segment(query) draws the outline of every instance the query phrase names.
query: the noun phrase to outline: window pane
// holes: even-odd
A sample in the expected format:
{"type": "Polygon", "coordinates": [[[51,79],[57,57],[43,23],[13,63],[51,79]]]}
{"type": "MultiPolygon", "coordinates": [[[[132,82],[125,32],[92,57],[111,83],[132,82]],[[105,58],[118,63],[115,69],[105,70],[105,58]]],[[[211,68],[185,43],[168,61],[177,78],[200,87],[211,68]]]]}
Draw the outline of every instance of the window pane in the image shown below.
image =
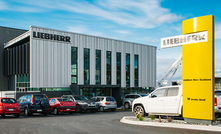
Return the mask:
{"type": "Polygon", "coordinates": [[[96,73],[95,78],[96,80],[96,84],[101,84],[101,50],[96,50],[96,73]]]}
{"type": "Polygon", "coordinates": [[[154,97],[163,97],[165,93],[166,89],[160,89],[156,91],[151,95],[154,97]]]}
{"type": "Polygon", "coordinates": [[[89,71],[90,63],[90,50],[85,48],[84,49],[84,84],[89,84],[90,70],[89,71]]]}
{"type": "Polygon", "coordinates": [[[126,54],[126,86],[130,86],[130,54],[126,54]]]}
{"type": "Polygon", "coordinates": [[[135,87],[138,87],[138,77],[139,79],[138,75],[139,68],[138,64],[139,66],[138,62],[139,60],[138,55],[135,55],[134,58],[134,83],[135,87]]]}
{"type": "Polygon", "coordinates": [[[111,85],[111,53],[112,52],[108,51],[106,53],[106,80],[108,85],[111,85]]]}
{"type": "Polygon", "coordinates": [[[177,88],[169,88],[167,96],[177,96],[178,94],[179,89],[177,88]]]}
{"type": "Polygon", "coordinates": [[[71,76],[72,74],[71,79],[71,83],[73,84],[77,84],[77,66],[78,60],[77,59],[78,51],[77,47],[71,47],[71,76]]]}
{"type": "Polygon", "coordinates": [[[121,85],[121,53],[117,52],[117,85],[121,85]]]}

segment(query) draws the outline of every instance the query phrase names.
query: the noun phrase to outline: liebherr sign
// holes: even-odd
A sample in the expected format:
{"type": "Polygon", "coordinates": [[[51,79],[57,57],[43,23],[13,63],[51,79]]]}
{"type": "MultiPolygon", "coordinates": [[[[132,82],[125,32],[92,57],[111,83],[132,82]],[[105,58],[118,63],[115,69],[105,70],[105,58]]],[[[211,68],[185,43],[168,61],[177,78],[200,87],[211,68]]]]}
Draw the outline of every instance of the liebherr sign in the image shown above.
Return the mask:
{"type": "Polygon", "coordinates": [[[172,47],[179,46],[187,44],[202,42],[207,42],[207,31],[203,31],[205,32],[201,32],[190,34],[188,34],[176,36],[164,38],[161,38],[161,48],[167,48],[172,47]]]}
{"type": "Polygon", "coordinates": [[[38,38],[51,40],[60,41],[66,42],[70,42],[70,39],[72,39],[68,36],[59,35],[46,33],[41,32],[37,32],[33,31],[33,38],[38,38]]]}

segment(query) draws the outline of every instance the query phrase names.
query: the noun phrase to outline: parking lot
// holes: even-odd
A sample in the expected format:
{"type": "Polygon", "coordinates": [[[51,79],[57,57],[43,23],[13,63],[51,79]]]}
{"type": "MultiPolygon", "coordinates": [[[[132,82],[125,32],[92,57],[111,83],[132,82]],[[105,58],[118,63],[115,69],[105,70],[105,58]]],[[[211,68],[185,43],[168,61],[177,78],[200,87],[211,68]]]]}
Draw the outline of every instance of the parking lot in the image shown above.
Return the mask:
{"type": "Polygon", "coordinates": [[[179,129],[171,128],[161,128],[145,126],[130,125],[126,124],[120,123],[120,119],[126,116],[131,116],[133,115],[131,111],[118,111],[112,112],[109,111],[105,112],[99,112],[93,113],[87,112],[79,113],[75,113],[71,115],[67,114],[56,115],[50,114],[48,116],[44,116],[40,114],[35,114],[32,116],[26,117],[22,115],[18,118],[14,118],[13,116],[7,116],[4,118],[0,118],[0,134],[32,134],[30,133],[39,134],[55,134],[78,133],[84,133],[82,134],[93,133],[95,134],[100,133],[105,133],[109,134],[116,133],[135,133],[162,134],[178,134],[176,133],[185,134],[199,134],[197,133],[206,134],[210,133],[212,134],[217,132],[198,131],[194,130],[179,129]]]}

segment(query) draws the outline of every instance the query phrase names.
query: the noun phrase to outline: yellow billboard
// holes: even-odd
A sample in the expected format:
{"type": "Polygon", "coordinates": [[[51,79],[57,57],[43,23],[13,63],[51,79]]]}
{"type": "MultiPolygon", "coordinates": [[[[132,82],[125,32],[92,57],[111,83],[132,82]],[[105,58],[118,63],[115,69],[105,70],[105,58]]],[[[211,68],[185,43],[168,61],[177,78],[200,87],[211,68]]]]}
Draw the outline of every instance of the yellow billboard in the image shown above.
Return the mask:
{"type": "Polygon", "coordinates": [[[191,19],[185,20],[182,25],[183,35],[207,31],[207,42],[194,43],[183,45],[183,102],[183,117],[186,118],[197,119],[210,120],[214,120],[214,80],[215,82],[214,73],[214,16],[210,15],[206,16],[198,17],[191,19]]]}

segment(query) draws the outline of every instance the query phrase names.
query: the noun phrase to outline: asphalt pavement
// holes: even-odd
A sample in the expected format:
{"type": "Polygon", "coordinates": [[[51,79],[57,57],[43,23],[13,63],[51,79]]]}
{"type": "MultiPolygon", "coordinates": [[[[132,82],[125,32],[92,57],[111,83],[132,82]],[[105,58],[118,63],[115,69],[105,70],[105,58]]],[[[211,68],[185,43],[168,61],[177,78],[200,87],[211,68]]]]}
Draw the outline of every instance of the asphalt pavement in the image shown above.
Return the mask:
{"type": "Polygon", "coordinates": [[[57,115],[49,115],[46,117],[42,115],[38,114],[34,114],[33,116],[27,117],[22,116],[19,118],[15,118],[11,116],[8,116],[4,118],[0,118],[0,134],[71,134],[69,133],[78,134],[114,134],[112,133],[121,134],[132,134],[136,133],[143,134],[178,134],[176,133],[183,134],[220,134],[220,132],[203,131],[197,130],[182,129],[174,128],[169,128],[149,126],[145,126],[125,124],[120,122],[121,119],[126,116],[133,116],[133,113],[130,111],[121,111],[111,112],[100,112],[92,113],[88,112],[82,113],[75,113],[71,115],[67,114],[57,115]]]}

